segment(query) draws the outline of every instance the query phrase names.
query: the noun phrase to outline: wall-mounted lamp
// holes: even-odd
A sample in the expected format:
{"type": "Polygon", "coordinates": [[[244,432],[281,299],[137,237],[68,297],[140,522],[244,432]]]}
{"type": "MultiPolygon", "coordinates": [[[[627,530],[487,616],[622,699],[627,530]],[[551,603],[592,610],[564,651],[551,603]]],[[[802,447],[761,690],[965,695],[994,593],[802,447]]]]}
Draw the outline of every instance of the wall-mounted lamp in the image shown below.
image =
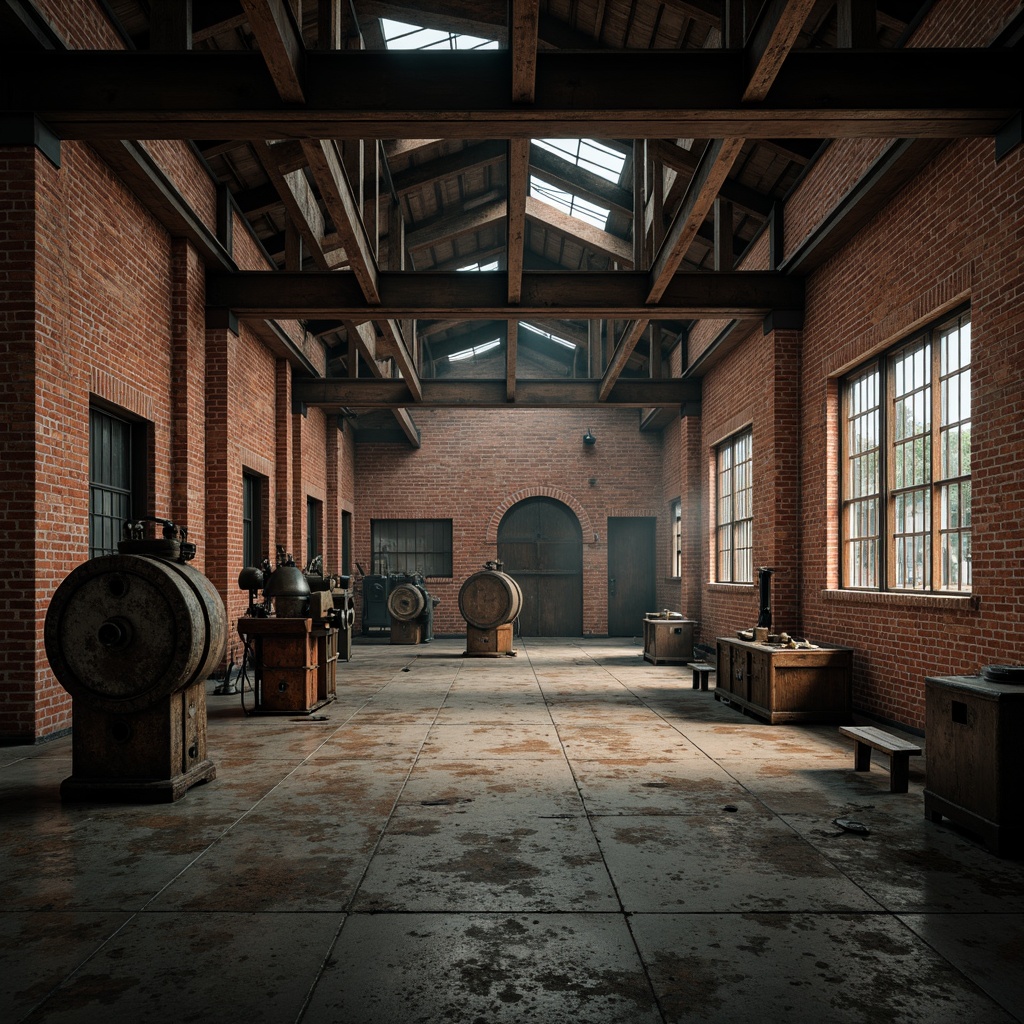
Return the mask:
{"type": "Polygon", "coordinates": [[[583,443],[588,446],[592,446],[596,444],[596,438],[590,431],[588,426],[587,432],[583,436],[583,443]]]}

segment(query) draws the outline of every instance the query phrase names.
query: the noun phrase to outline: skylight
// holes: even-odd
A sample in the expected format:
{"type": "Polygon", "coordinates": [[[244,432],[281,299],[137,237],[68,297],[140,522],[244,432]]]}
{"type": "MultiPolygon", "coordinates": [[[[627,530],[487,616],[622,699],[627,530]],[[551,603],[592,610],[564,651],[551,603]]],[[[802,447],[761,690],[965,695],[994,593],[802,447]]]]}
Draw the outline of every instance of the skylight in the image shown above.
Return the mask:
{"type": "Polygon", "coordinates": [[[586,139],[533,139],[533,143],[540,147],[556,154],[584,169],[588,170],[614,183],[618,183],[626,157],[620,152],[598,141],[586,139]]]}
{"type": "Polygon", "coordinates": [[[530,194],[536,198],[564,211],[570,215],[593,225],[601,229],[605,229],[610,210],[600,206],[555,186],[549,184],[536,177],[531,175],[530,182],[530,194]]]}
{"type": "Polygon", "coordinates": [[[575,350],[576,346],[575,343],[554,334],[535,325],[523,323],[521,326],[525,327],[531,331],[546,338],[555,343],[568,349],[575,350]]]}
{"type": "Polygon", "coordinates": [[[488,271],[497,270],[499,265],[498,260],[496,259],[488,263],[484,264],[477,262],[456,269],[459,271],[488,271]]]}
{"type": "Polygon", "coordinates": [[[498,42],[465,34],[453,33],[430,29],[382,18],[381,22],[386,48],[390,50],[423,50],[430,49],[453,50],[498,49],[498,42]]]}
{"type": "Polygon", "coordinates": [[[494,339],[477,346],[473,347],[450,354],[448,358],[450,363],[471,358],[482,354],[494,349],[500,345],[500,339],[494,339]]]}

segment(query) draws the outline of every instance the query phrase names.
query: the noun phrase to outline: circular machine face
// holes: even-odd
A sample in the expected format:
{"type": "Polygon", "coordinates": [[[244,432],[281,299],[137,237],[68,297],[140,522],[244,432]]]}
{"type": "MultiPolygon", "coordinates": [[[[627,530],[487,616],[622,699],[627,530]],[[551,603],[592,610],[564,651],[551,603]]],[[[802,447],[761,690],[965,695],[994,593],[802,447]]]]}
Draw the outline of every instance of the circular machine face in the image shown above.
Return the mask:
{"type": "Polygon", "coordinates": [[[192,590],[171,565],[156,560],[126,555],[112,555],[89,560],[69,575],[55,593],[47,613],[45,635],[47,653],[56,676],[72,696],[109,711],[136,711],[186,684],[202,652],[205,629],[202,610],[192,590]]]}
{"type": "Polygon", "coordinates": [[[401,621],[412,621],[421,615],[425,607],[425,598],[419,587],[407,584],[401,584],[392,591],[388,598],[388,608],[393,617],[401,621]]]}

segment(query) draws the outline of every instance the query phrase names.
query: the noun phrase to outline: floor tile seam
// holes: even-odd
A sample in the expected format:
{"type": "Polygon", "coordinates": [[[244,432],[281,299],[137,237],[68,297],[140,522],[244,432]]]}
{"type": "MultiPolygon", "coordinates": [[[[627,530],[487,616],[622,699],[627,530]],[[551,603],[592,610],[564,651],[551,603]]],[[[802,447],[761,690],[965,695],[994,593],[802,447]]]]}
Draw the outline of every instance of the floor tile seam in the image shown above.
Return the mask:
{"type": "Polygon", "coordinates": [[[328,966],[332,961],[335,949],[353,912],[352,908],[359,894],[373,860],[377,854],[387,830],[399,807],[401,798],[419,761],[422,749],[452,687],[455,683],[462,669],[461,663],[456,671],[442,700],[411,761],[389,811],[379,831],[372,848],[366,857],[361,871],[342,912],[342,918],[331,942],[315,972],[295,1019],[295,1024],[301,1024],[311,1004],[318,986],[328,966]]]}
{"type": "MultiPolygon", "coordinates": [[[[592,838],[601,858],[601,862],[620,912],[625,916],[626,910],[617,882],[607,858],[604,847],[596,833],[593,820],[584,795],[580,779],[567,752],[556,721],[552,715],[551,720],[565,763],[569,770],[592,838]]],[[[530,662],[538,688],[543,695],[543,687],[531,657],[530,662]]],[[[529,651],[525,643],[523,647],[529,657],[529,651]]],[[[635,947],[635,940],[630,930],[630,935],[635,947]]],[[[648,975],[647,980],[650,987],[650,979],[648,975]]]]}
{"type": "MultiPolygon", "coordinates": [[[[379,831],[373,846],[365,858],[363,866],[344,908],[346,913],[350,913],[360,891],[373,860],[377,854],[384,837],[399,807],[402,796],[421,757],[423,749],[440,713],[447,695],[463,670],[460,663],[449,685],[448,690],[411,759],[404,777],[396,793],[390,809],[379,831]]],[[[321,964],[321,969],[311,986],[309,997],[311,997],[323,968],[321,964]]],[[[344,926],[344,921],[338,931],[339,936],[344,926]]],[[[301,1020],[302,1013],[296,1020],[301,1020]]]]}
{"type": "MultiPolygon", "coordinates": [[[[752,791],[716,758],[654,708],[641,696],[620,680],[606,667],[602,666],[606,672],[618,681],[629,692],[656,716],[672,728],[689,743],[715,764],[736,783],[749,798],[761,806],[787,829],[802,843],[832,866],[845,880],[871,901],[878,904],[881,909],[885,910],[879,900],[860,885],[833,859],[828,857],[826,853],[813,845],[808,838],[800,834],[793,825],[766,803],[762,797],[752,791]]],[[[621,903],[618,891],[612,878],[612,884],[621,903]]],[[[587,808],[588,819],[592,818],[591,811],[587,808]]],[[[606,869],[611,877],[610,869],[605,861],[606,869]]],[[[571,769],[573,763],[567,758],[571,769]]],[[[577,774],[573,771],[574,780],[577,774]]]]}
{"type": "MultiPolygon", "coordinates": [[[[332,730],[321,743],[295,764],[268,790],[263,794],[241,814],[226,826],[143,904],[143,911],[156,900],[217,846],[235,828],[251,815],[266,801],[302,769],[316,763],[310,761],[312,755],[323,749],[324,745],[338,732],[344,728],[344,724],[332,730]]],[[[408,780],[408,772],[399,791],[399,796],[408,780]]],[[[376,851],[376,843],[370,856],[376,851]]],[[[394,804],[387,820],[394,809],[394,804]]],[[[346,721],[351,721],[351,716],[346,721]]]]}

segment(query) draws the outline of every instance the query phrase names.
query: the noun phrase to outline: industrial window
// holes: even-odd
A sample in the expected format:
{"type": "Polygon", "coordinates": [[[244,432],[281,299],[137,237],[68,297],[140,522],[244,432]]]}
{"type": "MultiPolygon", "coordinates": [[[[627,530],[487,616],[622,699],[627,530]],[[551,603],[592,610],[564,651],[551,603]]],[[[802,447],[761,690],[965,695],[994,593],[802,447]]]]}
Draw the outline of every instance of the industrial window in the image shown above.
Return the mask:
{"type": "Polygon", "coordinates": [[[681,509],[681,499],[676,499],[671,504],[670,516],[672,541],[671,546],[671,556],[672,576],[678,578],[682,576],[682,532],[681,509]]]}
{"type": "Polygon", "coordinates": [[[371,521],[371,532],[374,570],[379,574],[402,573],[418,573],[426,577],[452,578],[452,521],[448,519],[419,520],[390,519],[371,521]]]}
{"type": "Polygon", "coordinates": [[[89,516],[89,557],[116,553],[124,521],[145,514],[142,485],[144,474],[143,449],[144,427],[93,406],[90,411],[89,470],[90,493],[89,516]]]}
{"type": "Polygon", "coordinates": [[[243,565],[259,567],[267,556],[264,546],[262,525],[263,519],[263,499],[265,478],[260,475],[243,470],[242,483],[243,500],[242,504],[243,552],[243,565]]]}
{"type": "Polygon", "coordinates": [[[307,497],[306,505],[307,509],[307,540],[306,561],[307,567],[317,555],[322,555],[322,502],[312,497],[307,497]]]}
{"type": "Polygon", "coordinates": [[[752,431],[748,429],[736,435],[718,447],[716,451],[716,486],[717,582],[753,583],[752,556],[752,431]]]}
{"type": "Polygon", "coordinates": [[[849,588],[938,592],[963,592],[971,589],[971,416],[970,379],[971,347],[969,311],[963,310],[929,327],[845,377],[842,382],[842,585],[849,588]]]}

